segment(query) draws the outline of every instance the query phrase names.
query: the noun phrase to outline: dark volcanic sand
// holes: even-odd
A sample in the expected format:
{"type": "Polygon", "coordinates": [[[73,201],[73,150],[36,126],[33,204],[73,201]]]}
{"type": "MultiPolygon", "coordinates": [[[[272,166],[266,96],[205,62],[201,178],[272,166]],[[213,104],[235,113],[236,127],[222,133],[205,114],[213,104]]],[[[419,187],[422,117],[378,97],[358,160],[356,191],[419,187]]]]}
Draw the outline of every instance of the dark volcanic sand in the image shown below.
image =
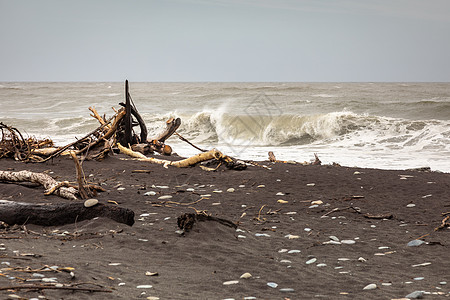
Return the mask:
{"type": "MultiPolygon", "coordinates": [[[[434,230],[444,218],[443,213],[450,211],[450,174],[444,173],[395,170],[362,169],[334,166],[307,166],[264,162],[271,170],[255,166],[243,171],[220,169],[215,172],[206,172],[198,167],[179,169],[130,160],[121,154],[100,162],[84,161],[83,168],[90,181],[103,184],[107,190],[96,197],[102,203],[112,200],[134,211],[136,223],[132,227],[102,218],[53,227],[26,224],[27,232],[19,229],[0,230],[0,241],[5,249],[0,251],[0,287],[24,285],[23,279],[41,279],[32,273],[40,273],[63,284],[92,283],[78,286],[111,290],[112,293],[59,290],[1,290],[2,300],[13,294],[26,298],[44,296],[48,299],[145,299],[152,296],[162,299],[217,299],[254,297],[258,299],[382,299],[401,298],[416,290],[426,291],[425,299],[447,299],[450,295],[450,229],[434,230]],[[213,216],[236,222],[241,232],[214,221],[199,222],[184,237],[177,233],[177,216],[195,210],[205,210],[213,216]],[[67,272],[38,271],[45,265],[75,268],[73,280],[67,272]],[[340,240],[355,240],[356,244],[322,244],[330,240],[329,236],[335,236],[340,240]],[[409,248],[406,243],[427,234],[423,239],[429,244],[409,248]],[[163,201],[189,203],[198,200],[201,194],[212,194],[209,198],[190,205],[168,204],[163,201]],[[367,219],[366,214],[393,214],[391,219],[367,219]],[[360,208],[360,213],[351,208],[329,213],[335,208],[351,207],[360,208]],[[28,267],[36,271],[27,272],[9,268],[28,267]],[[324,201],[318,207],[310,208],[311,201],[324,201]],[[375,290],[362,290],[371,283],[378,285],[375,290]],[[169,200],[157,200],[161,195],[173,195],[169,200]],[[239,279],[247,271],[253,275],[248,279],[239,279]],[[226,285],[222,283],[238,279],[238,284],[226,285]],[[277,282],[277,288],[268,287],[267,282],[277,282]],[[281,252],[282,249],[302,251],[298,253],[281,252]],[[149,173],[134,173],[133,170],[149,170],[149,173]],[[144,196],[149,191],[157,192],[156,196],[144,196]],[[159,276],[148,276],[145,272],[157,272],[159,276]],[[318,259],[315,263],[305,264],[311,258],[318,259]],[[20,256],[30,252],[38,257],[20,256]],[[141,285],[151,285],[153,288],[136,288],[141,285]],[[299,236],[295,239],[286,238],[289,234],[299,236]],[[169,185],[168,189],[151,187],[169,185]],[[295,292],[281,292],[289,287],[295,292]],[[279,199],[286,200],[287,204],[277,203],[279,199]],[[195,188],[195,192],[187,192],[186,188],[195,188]],[[270,236],[254,236],[259,232],[270,236]],[[424,262],[432,264],[413,267],[424,262]],[[226,192],[231,186],[236,192],[226,192]],[[365,196],[356,199],[350,196],[365,196]]],[[[70,158],[58,158],[45,164],[26,164],[5,159],[0,160],[0,170],[28,170],[38,172],[48,171],[57,180],[75,181],[75,166],[70,158]]],[[[70,201],[56,196],[43,196],[44,188],[33,188],[15,184],[0,183],[0,199],[36,203],[53,203],[70,201]]]]}

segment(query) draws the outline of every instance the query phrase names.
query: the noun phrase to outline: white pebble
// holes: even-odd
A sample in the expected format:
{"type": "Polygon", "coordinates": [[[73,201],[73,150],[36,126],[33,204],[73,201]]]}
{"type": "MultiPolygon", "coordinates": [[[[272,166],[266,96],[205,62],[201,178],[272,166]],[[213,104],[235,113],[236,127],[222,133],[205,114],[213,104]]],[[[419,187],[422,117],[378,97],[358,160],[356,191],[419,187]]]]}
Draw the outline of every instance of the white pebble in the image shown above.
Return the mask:
{"type": "Polygon", "coordinates": [[[248,279],[252,277],[253,276],[249,273],[247,272],[243,274],[239,277],[242,279],[248,279]]]}
{"type": "Polygon", "coordinates": [[[94,206],[98,204],[100,202],[96,199],[87,199],[84,203],[84,205],[86,208],[94,206]]]}
{"type": "Polygon", "coordinates": [[[324,267],[328,266],[324,263],[320,263],[316,265],[318,266],[316,267],[324,267]]]}
{"type": "Polygon", "coordinates": [[[279,192],[275,195],[280,196],[284,196],[285,194],[281,192],[279,192]]]}
{"type": "Polygon", "coordinates": [[[258,185],[257,188],[264,188],[266,186],[264,185],[258,185]]]}
{"type": "Polygon", "coordinates": [[[156,192],[152,191],[150,191],[145,193],[144,192],[144,196],[152,196],[156,195],[156,192]]]}
{"type": "Polygon", "coordinates": [[[158,197],[159,200],[169,199],[173,197],[170,195],[166,195],[158,197]]]}
{"type": "Polygon", "coordinates": [[[406,205],[406,207],[411,208],[417,206],[414,204],[410,204],[406,205]]]}
{"type": "Polygon", "coordinates": [[[196,190],[193,188],[187,188],[186,191],[189,192],[193,192],[196,190]]]}
{"type": "Polygon", "coordinates": [[[300,253],[302,251],[298,250],[294,250],[296,249],[292,250],[290,250],[289,249],[288,254],[300,253]]]}
{"type": "Polygon", "coordinates": [[[235,192],[235,189],[233,188],[229,188],[228,187],[227,192],[231,193],[235,192]]]}
{"type": "Polygon", "coordinates": [[[274,288],[278,287],[278,284],[274,282],[268,282],[267,285],[272,288],[274,288]]]}
{"type": "Polygon", "coordinates": [[[139,285],[137,286],[136,287],[136,288],[141,289],[149,289],[153,287],[152,285],[139,285]]]}
{"type": "Polygon", "coordinates": [[[372,284],[367,285],[362,289],[365,290],[372,290],[377,288],[377,285],[372,283],[372,284]]]}
{"type": "Polygon", "coordinates": [[[311,264],[316,262],[318,260],[315,258],[311,258],[313,259],[310,259],[304,263],[308,264],[311,264]]]}
{"type": "Polygon", "coordinates": [[[344,244],[354,244],[357,243],[353,240],[342,240],[341,243],[344,244]]]}
{"type": "Polygon", "coordinates": [[[223,282],[223,285],[231,285],[239,283],[239,281],[237,280],[233,280],[229,281],[223,282]]]}

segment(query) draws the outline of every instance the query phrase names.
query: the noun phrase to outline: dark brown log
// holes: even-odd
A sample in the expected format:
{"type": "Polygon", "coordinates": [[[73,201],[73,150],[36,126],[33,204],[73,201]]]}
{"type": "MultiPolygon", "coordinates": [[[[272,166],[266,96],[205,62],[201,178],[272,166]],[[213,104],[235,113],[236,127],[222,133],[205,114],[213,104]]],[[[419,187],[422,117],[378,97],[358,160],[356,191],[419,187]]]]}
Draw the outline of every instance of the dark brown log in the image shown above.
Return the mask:
{"type": "Polygon", "coordinates": [[[181,124],[181,119],[179,118],[173,119],[175,118],[172,118],[167,121],[166,122],[166,127],[165,131],[160,134],[155,140],[160,141],[158,142],[164,143],[170,136],[174,134],[181,124]]]}
{"type": "Polygon", "coordinates": [[[126,100],[125,105],[125,109],[126,113],[124,118],[125,128],[125,144],[127,145],[131,144],[132,138],[131,109],[130,99],[128,81],[127,79],[125,82],[125,96],[126,100]]]}
{"type": "MultiPolygon", "coordinates": [[[[142,143],[146,141],[148,133],[147,128],[144,121],[133,104],[130,106],[132,117],[133,115],[136,119],[140,127],[140,142],[142,143]]],[[[125,104],[121,102],[121,103],[118,104],[126,108],[126,104],[125,104]]]]}
{"type": "Polygon", "coordinates": [[[21,225],[26,224],[33,224],[45,226],[55,226],[73,223],[98,217],[104,217],[109,218],[117,222],[126,224],[130,226],[134,225],[134,212],[129,209],[117,206],[107,205],[99,203],[94,206],[86,208],[82,202],[61,203],[51,204],[31,204],[29,203],[0,200],[0,220],[10,225],[17,224],[21,225]]]}

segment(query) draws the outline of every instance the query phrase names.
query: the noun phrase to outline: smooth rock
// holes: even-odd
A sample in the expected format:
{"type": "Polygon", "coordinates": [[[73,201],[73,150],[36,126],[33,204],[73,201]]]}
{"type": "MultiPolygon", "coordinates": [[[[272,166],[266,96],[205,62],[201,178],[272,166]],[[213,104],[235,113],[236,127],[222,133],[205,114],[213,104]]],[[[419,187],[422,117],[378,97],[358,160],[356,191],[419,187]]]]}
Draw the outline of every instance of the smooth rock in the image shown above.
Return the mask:
{"type": "Polygon", "coordinates": [[[94,198],[90,199],[87,199],[84,203],[84,205],[86,208],[94,206],[98,204],[100,202],[96,199],[92,199],[94,198]]]}
{"type": "Polygon", "coordinates": [[[405,296],[405,298],[412,299],[422,299],[424,294],[424,292],[422,291],[415,291],[405,296]]]}
{"type": "Polygon", "coordinates": [[[363,290],[372,290],[377,288],[377,285],[372,283],[373,284],[369,284],[364,287],[363,290]]]}
{"type": "Polygon", "coordinates": [[[275,195],[280,196],[284,196],[285,194],[281,192],[279,192],[275,195]]]}
{"type": "Polygon", "coordinates": [[[233,188],[229,188],[228,187],[227,192],[231,193],[235,192],[235,189],[233,188]]]}
{"type": "Polygon", "coordinates": [[[223,282],[223,285],[230,285],[237,284],[240,282],[237,280],[233,280],[229,281],[223,282]]]}
{"type": "Polygon", "coordinates": [[[276,203],[284,204],[288,203],[288,201],[281,199],[280,199],[276,201],[278,202],[276,203]]]}
{"type": "Polygon", "coordinates": [[[315,266],[320,267],[325,267],[328,265],[324,263],[320,263],[315,266]]]}
{"type": "Polygon", "coordinates": [[[186,191],[189,192],[193,192],[196,190],[193,188],[187,188],[186,191]]]}
{"type": "Polygon", "coordinates": [[[156,192],[152,191],[150,191],[145,193],[144,192],[144,196],[152,196],[156,195],[156,192]]]}
{"type": "Polygon", "coordinates": [[[302,251],[298,250],[290,250],[289,249],[288,254],[300,253],[302,251]]]}
{"type": "Polygon", "coordinates": [[[285,238],[292,239],[297,239],[300,237],[298,235],[294,235],[288,234],[290,235],[286,235],[285,238]]]}
{"type": "Polygon", "coordinates": [[[278,287],[278,284],[274,282],[268,282],[267,285],[272,288],[274,288],[278,287]]]}
{"type": "Polygon", "coordinates": [[[315,186],[315,183],[309,183],[307,184],[305,185],[307,186],[315,186]]]}
{"type": "Polygon", "coordinates": [[[410,204],[406,205],[407,208],[411,208],[417,206],[414,204],[410,204]]]}
{"type": "Polygon", "coordinates": [[[266,186],[264,185],[258,185],[257,188],[264,188],[266,186]]]}
{"type": "Polygon", "coordinates": [[[294,292],[296,291],[292,288],[283,288],[278,291],[283,292],[289,293],[290,292],[294,292]]]}
{"type": "Polygon", "coordinates": [[[279,262],[281,263],[293,263],[289,260],[286,260],[284,259],[279,262]]]}
{"type": "Polygon", "coordinates": [[[416,239],[417,240],[413,240],[407,243],[407,246],[413,247],[415,246],[419,246],[425,243],[424,241],[416,239]]]}
{"type": "Polygon", "coordinates": [[[308,264],[311,264],[316,262],[317,260],[317,258],[312,258],[310,259],[304,263],[308,264]]]}
{"type": "Polygon", "coordinates": [[[424,280],[424,277],[417,277],[413,278],[413,279],[417,281],[424,280]]]}
{"type": "Polygon", "coordinates": [[[319,200],[315,200],[317,201],[312,201],[311,204],[314,205],[319,205],[323,204],[323,201],[319,200]]]}
{"type": "Polygon", "coordinates": [[[136,288],[141,289],[149,289],[153,287],[152,285],[139,285],[137,286],[136,287],[136,288]]]}
{"type": "Polygon", "coordinates": [[[255,236],[258,237],[270,237],[270,235],[265,233],[255,233],[255,236]]]}
{"type": "Polygon", "coordinates": [[[166,195],[158,197],[159,200],[171,199],[173,197],[170,195],[166,195]]]}
{"type": "Polygon", "coordinates": [[[308,207],[311,208],[309,209],[320,207],[317,205],[312,205],[308,207]]]}
{"type": "Polygon", "coordinates": [[[448,283],[446,281],[442,281],[438,283],[441,285],[445,285],[448,283]]]}
{"type": "Polygon", "coordinates": [[[341,243],[344,244],[354,244],[357,243],[353,240],[341,240],[341,243]]]}
{"type": "Polygon", "coordinates": [[[118,187],[117,190],[120,191],[125,190],[125,188],[123,187],[118,187]]]}
{"type": "Polygon", "coordinates": [[[281,249],[277,252],[281,253],[288,252],[288,249],[281,249]]]}
{"type": "Polygon", "coordinates": [[[248,279],[252,277],[253,276],[249,273],[247,272],[243,274],[239,277],[242,279],[248,279]]]}

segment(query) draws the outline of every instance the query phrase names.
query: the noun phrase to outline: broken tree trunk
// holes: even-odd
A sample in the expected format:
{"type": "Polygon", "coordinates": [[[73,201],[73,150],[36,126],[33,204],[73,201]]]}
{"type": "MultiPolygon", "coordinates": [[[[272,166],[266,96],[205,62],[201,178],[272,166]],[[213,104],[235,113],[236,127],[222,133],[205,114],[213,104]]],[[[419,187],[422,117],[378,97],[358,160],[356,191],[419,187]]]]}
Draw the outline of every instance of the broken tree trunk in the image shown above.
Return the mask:
{"type": "Polygon", "coordinates": [[[167,121],[166,122],[166,127],[165,131],[160,134],[155,140],[160,141],[158,142],[164,143],[170,136],[174,134],[181,124],[181,119],[179,118],[173,119],[175,118],[171,118],[167,121]]]}
{"type": "Polygon", "coordinates": [[[29,182],[38,183],[43,186],[46,190],[45,194],[47,195],[53,193],[61,197],[71,200],[77,200],[76,195],[77,191],[74,187],[69,187],[63,186],[69,184],[66,182],[58,182],[48,175],[47,174],[30,172],[31,171],[20,171],[16,172],[10,171],[0,171],[0,181],[19,182],[29,182]]]}
{"type": "Polygon", "coordinates": [[[167,168],[169,165],[182,168],[192,166],[200,162],[201,162],[213,159],[224,159],[228,158],[219,151],[215,149],[213,149],[207,152],[204,152],[188,158],[178,161],[172,161],[153,158],[147,157],[141,153],[132,150],[124,147],[118,143],[117,146],[121,152],[130,156],[136,158],[141,161],[147,161],[152,163],[161,164],[167,168]]]}
{"type": "Polygon", "coordinates": [[[53,204],[34,204],[4,200],[0,200],[0,220],[10,225],[17,224],[21,225],[26,224],[33,224],[45,226],[55,226],[73,223],[98,217],[106,217],[118,222],[126,224],[130,226],[134,225],[134,212],[129,209],[116,206],[102,204],[100,203],[94,206],[86,208],[82,202],[61,203],[53,204]]]}

